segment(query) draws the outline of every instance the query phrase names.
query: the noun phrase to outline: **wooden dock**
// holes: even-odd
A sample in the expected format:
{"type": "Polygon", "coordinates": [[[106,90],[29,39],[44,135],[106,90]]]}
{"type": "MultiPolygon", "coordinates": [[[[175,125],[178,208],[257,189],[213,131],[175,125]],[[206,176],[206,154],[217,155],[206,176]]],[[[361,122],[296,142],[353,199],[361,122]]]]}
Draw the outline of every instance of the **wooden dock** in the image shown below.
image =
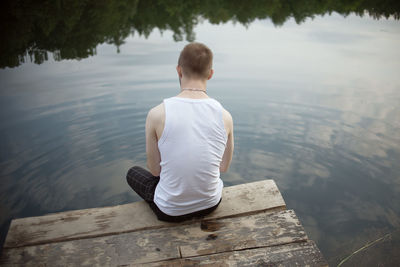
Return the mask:
{"type": "Polygon", "coordinates": [[[79,210],[13,220],[6,239],[0,260],[2,266],[20,265],[27,266],[202,266],[328,266],[314,242],[309,239],[293,210],[286,210],[286,206],[274,180],[256,182],[224,188],[222,201],[217,210],[204,218],[180,223],[169,223],[158,221],[146,203],[142,201],[118,206],[79,210]]]}

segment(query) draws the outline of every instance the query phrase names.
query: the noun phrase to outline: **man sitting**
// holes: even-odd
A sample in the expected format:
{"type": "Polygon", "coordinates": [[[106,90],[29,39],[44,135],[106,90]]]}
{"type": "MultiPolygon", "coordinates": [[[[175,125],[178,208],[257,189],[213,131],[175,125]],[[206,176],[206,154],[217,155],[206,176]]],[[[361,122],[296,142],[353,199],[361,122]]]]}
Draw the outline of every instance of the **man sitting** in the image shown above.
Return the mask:
{"type": "Polygon", "coordinates": [[[212,63],[213,55],[208,47],[200,43],[189,43],[181,52],[176,69],[179,77],[180,87],[180,92],[177,96],[166,99],[160,104],[149,111],[146,121],[146,143],[147,165],[150,172],[140,167],[132,167],[127,174],[127,180],[132,189],[146,201],[157,216],[159,220],[174,222],[178,222],[192,218],[206,215],[216,209],[221,200],[223,184],[219,173],[227,171],[231,162],[234,147],[233,128],[233,121],[229,112],[224,109],[218,101],[207,96],[206,90],[207,82],[213,75],[212,63]]]}

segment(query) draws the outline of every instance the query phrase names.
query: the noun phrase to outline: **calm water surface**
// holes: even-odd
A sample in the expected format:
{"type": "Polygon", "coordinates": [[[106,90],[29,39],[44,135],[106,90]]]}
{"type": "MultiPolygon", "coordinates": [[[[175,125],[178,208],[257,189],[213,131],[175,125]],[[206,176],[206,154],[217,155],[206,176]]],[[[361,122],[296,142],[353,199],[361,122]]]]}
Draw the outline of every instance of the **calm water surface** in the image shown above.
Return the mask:
{"type": "MultiPolygon", "coordinates": [[[[205,20],[194,27],[195,38],[211,47],[215,55],[215,74],[208,87],[209,95],[217,99],[231,112],[234,119],[236,144],[232,167],[222,178],[226,186],[274,178],[286,201],[288,208],[295,210],[311,239],[315,240],[332,266],[369,242],[387,235],[384,240],[353,257],[347,264],[376,265],[380,262],[386,266],[400,264],[400,74],[400,22],[392,18],[376,20],[368,16],[360,17],[353,14],[346,17],[334,14],[305,19],[300,25],[291,18],[278,28],[269,20],[257,20],[245,26],[232,22],[216,25],[205,20]]],[[[107,44],[97,45],[94,56],[78,60],[54,60],[52,54],[40,65],[27,61],[19,67],[0,69],[0,148],[0,221],[3,240],[11,218],[41,215],[52,212],[120,204],[140,200],[125,182],[125,173],[131,165],[145,165],[144,123],[147,111],[167,97],[177,94],[179,88],[175,67],[179,52],[187,42],[174,40],[172,32],[155,30],[146,38],[137,34],[129,35],[119,47],[107,44]]]]}

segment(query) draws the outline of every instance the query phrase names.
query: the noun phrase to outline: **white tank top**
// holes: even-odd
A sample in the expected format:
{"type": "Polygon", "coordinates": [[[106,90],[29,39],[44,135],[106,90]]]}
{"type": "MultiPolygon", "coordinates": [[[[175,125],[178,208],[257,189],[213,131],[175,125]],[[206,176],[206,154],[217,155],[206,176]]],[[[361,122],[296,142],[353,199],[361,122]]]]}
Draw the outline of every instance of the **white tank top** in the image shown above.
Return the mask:
{"type": "Polygon", "coordinates": [[[173,97],[164,100],[165,114],[165,126],[161,137],[158,142],[158,146],[161,156],[161,167],[160,180],[155,191],[154,201],[161,211],[172,216],[178,216],[209,208],[217,204],[221,197],[223,185],[219,169],[227,141],[227,137],[222,115],[222,107],[219,102],[211,98],[203,99],[194,99],[173,97]]]}

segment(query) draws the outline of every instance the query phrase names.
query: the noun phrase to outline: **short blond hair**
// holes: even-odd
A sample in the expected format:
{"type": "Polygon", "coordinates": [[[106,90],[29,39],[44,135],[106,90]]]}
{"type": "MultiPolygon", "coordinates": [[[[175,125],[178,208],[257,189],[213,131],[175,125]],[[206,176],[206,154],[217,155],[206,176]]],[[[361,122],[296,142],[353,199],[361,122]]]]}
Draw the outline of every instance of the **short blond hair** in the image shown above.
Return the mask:
{"type": "Polygon", "coordinates": [[[179,57],[178,64],[182,69],[183,74],[189,78],[197,78],[206,79],[209,77],[212,66],[213,54],[211,50],[205,45],[201,43],[194,42],[185,46],[181,52],[179,57]]]}

